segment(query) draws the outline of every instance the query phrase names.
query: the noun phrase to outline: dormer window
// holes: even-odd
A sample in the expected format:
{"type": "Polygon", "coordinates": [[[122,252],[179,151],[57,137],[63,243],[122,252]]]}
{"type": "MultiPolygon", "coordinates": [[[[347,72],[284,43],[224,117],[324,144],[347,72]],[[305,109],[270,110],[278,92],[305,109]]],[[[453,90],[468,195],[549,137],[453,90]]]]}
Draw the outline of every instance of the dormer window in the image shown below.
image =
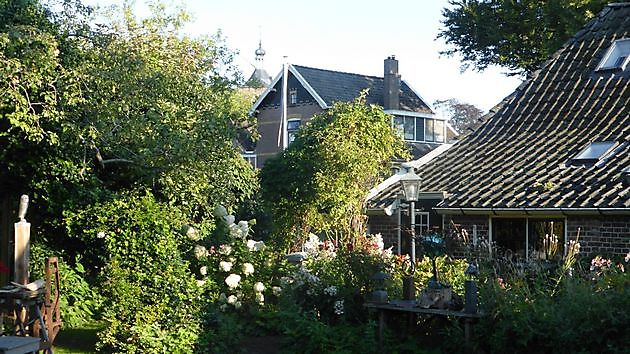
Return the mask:
{"type": "Polygon", "coordinates": [[[603,158],[617,146],[617,143],[614,141],[603,141],[601,142],[592,142],[584,149],[574,157],[570,161],[575,164],[593,163],[603,158]]]}
{"type": "Polygon", "coordinates": [[[627,67],[630,60],[630,38],[622,39],[615,41],[606,53],[595,71],[612,70],[619,69],[623,71],[627,67]]]}

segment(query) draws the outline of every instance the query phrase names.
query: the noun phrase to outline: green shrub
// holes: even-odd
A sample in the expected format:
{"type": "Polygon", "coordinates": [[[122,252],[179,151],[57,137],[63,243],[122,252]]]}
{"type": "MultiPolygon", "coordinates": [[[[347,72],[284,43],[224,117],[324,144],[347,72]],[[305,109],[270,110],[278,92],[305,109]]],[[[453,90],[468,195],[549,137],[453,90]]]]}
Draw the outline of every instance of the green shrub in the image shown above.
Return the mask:
{"type": "Polygon", "coordinates": [[[95,268],[99,270],[100,284],[104,298],[103,320],[108,324],[99,335],[98,349],[109,352],[146,353],[193,352],[201,328],[200,311],[203,306],[201,290],[189,270],[189,264],[182,256],[181,249],[186,236],[180,232],[185,219],[178,209],[155,200],[151,193],[126,193],[109,202],[96,205],[68,218],[69,228],[90,247],[86,250],[95,268]]]}

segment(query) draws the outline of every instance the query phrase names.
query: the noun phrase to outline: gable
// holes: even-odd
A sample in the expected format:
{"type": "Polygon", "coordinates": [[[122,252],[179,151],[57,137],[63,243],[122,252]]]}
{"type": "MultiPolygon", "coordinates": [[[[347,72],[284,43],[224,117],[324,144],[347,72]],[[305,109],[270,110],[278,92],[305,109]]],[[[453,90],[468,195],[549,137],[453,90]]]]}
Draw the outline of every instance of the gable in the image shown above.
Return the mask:
{"type": "MultiPolygon", "coordinates": [[[[302,84],[293,73],[289,72],[287,83],[288,92],[292,92],[294,89],[297,96],[297,100],[298,104],[306,104],[310,103],[317,104],[317,100],[313,96],[302,84]]],[[[258,109],[262,109],[272,107],[279,107],[282,103],[282,80],[278,80],[266,94],[258,105],[258,109]]]]}

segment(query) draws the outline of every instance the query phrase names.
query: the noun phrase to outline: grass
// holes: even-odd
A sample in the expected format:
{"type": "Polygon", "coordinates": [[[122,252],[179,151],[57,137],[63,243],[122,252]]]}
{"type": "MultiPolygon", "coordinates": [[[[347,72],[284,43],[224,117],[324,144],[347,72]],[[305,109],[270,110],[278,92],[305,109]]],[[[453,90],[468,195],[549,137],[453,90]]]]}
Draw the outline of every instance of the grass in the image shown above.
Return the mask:
{"type": "Polygon", "coordinates": [[[102,324],[98,323],[94,323],[83,326],[83,328],[62,328],[61,330],[55,339],[54,344],[54,352],[61,354],[96,353],[95,349],[95,345],[97,341],[97,332],[102,328],[102,324]]]}

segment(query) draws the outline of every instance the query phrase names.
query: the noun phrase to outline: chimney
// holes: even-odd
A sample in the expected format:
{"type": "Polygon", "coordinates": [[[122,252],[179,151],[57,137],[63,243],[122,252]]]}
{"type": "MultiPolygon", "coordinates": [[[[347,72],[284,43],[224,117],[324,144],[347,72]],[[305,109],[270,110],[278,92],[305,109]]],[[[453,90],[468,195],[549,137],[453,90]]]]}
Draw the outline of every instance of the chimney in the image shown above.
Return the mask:
{"type": "Polygon", "coordinates": [[[400,75],[398,72],[398,62],[393,54],[384,61],[384,81],[383,104],[385,110],[398,110],[399,106],[400,98],[399,94],[400,90],[400,75]]]}

